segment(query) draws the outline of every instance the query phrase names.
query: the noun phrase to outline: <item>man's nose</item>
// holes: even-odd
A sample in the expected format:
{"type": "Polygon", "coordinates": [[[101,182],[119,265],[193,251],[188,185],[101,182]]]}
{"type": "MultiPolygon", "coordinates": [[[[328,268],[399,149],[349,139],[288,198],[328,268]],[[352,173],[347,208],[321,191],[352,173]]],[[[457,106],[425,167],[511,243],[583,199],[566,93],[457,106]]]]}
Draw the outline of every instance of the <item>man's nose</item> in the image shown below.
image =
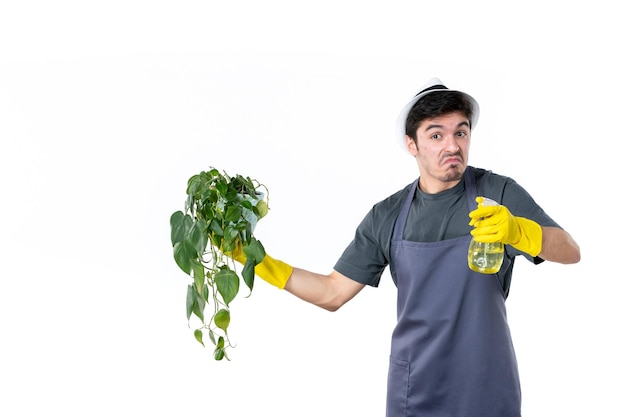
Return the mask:
{"type": "Polygon", "coordinates": [[[452,135],[449,135],[445,137],[445,149],[446,149],[451,152],[455,152],[459,150],[460,148],[457,141],[456,136],[452,135]]]}

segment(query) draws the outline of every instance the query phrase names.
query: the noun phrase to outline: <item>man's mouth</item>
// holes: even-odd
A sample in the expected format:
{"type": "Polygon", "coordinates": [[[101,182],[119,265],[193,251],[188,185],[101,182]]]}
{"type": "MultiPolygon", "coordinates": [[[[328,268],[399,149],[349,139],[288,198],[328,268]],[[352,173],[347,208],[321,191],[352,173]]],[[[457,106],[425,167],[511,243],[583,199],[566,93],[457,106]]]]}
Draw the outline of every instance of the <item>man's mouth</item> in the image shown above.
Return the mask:
{"type": "Polygon", "coordinates": [[[443,158],[443,163],[444,165],[449,164],[458,164],[462,162],[462,158],[459,156],[448,156],[443,158]]]}

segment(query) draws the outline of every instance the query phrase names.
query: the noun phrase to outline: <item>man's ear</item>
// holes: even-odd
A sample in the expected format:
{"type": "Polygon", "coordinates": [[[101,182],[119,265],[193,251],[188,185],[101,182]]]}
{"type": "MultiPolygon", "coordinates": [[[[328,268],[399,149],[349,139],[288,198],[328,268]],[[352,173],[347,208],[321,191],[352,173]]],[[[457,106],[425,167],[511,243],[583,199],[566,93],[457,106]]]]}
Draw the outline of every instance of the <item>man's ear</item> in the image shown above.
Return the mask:
{"type": "Polygon", "coordinates": [[[417,156],[418,151],[416,141],[413,140],[409,135],[405,135],[405,138],[407,149],[411,155],[416,156],[417,156]]]}

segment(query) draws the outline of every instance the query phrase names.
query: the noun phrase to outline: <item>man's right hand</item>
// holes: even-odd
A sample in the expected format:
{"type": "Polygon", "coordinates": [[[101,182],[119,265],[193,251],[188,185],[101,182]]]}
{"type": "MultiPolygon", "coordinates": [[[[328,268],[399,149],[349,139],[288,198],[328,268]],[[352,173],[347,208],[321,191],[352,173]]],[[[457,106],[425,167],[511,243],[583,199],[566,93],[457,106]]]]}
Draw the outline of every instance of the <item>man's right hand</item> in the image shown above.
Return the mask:
{"type": "MultiPolygon", "coordinates": [[[[284,289],[287,282],[291,276],[293,270],[292,266],[282,261],[273,258],[266,253],[261,263],[257,264],[255,267],[255,274],[270,284],[280,289],[284,289]]],[[[237,245],[237,248],[232,252],[226,254],[230,257],[241,264],[245,265],[246,261],[246,257],[241,245],[237,245]]]]}

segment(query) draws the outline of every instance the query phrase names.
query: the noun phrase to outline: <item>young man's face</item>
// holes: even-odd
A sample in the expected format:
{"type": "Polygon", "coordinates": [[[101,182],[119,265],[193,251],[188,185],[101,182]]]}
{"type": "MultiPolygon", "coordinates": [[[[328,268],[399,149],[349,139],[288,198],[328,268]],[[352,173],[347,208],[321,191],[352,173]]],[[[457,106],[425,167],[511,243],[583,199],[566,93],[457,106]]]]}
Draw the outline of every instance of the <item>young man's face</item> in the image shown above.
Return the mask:
{"type": "Polygon", "coordinates": [[[437,193],[453,187],[462,179],[467,163],[471,135],[469,121],[463,113],[455,112],[422,121],[417,131],[417,145],[407,134],[406,141],[408,150],[416,158],[420,172],[420,189],[427,193],[437,193]]]}

